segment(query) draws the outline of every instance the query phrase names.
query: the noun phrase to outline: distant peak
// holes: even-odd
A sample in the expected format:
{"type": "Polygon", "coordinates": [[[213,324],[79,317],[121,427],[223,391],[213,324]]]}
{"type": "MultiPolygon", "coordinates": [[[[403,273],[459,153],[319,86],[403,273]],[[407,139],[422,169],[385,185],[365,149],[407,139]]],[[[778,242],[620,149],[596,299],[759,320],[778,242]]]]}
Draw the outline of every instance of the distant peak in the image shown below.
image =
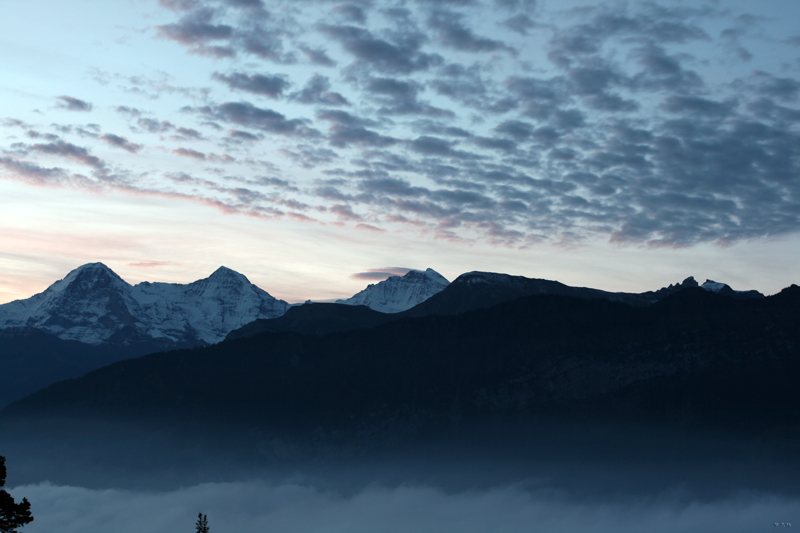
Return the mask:
{"type": "Polygon", "coordinates": [[[434,270],[430,268],[427,268],[424,273],[426,277],[435,282],[447,285],[450,282],[446,278],[439,273],[434,270]]]}
{"type": "Polygon", "coordinates": [[[73,271],[95,271],[93,270],[100,271],[113,271],[102,262],[94,262],[92,263],[88,263],[78,267],[73,271]]]}
{"type": "Polygon", "coordinates": [[[725,290],[727,287],[727,290],[731,290],[727,284],[713,281],[713,280],[708,279],[702,284],[701,288],[713,292],[719,292],[725,290]]]}
{"type": "Polygon", "coordinates": [[[237,272],[225,266],[221,266],[209,276],[209,279],[221,279],[234,278],[242,280],[249,283],[249,281],[244,275],[237,272]]]}
{"type": "Polygon", "coordinates": [[[71,280],[79,277],[83,278],[87,276],[94,277],[105,275],[109,276],[113,278],[121,279],[114,271],[104,264],[100,262],[96,262],[92,263],[88,263],[80,266],[70,272],[65,278],[65,280],[71,280]]]}

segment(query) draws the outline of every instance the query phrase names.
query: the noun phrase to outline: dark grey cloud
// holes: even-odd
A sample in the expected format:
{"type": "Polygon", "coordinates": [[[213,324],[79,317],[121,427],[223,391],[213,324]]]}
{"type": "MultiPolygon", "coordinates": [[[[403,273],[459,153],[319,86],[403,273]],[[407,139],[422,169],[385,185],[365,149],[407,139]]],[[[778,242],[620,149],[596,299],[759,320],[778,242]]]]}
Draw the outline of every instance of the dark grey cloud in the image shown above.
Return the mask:
{"type": "Polygon", "coordinates": [[[253,25],[239,37],[240,46],[246,52],[263,59],[267,59],[282,64],[292,64],[297,62],[297,56],[292,52],[285,52],[283,45],[283,32],[276,28],[265,28],[259,25],[253,25]]]}
{"type": "Polygon", "coordinates": [[[510,10],[524,10],[527,12],[533,12],[536,8],[539,0],[494,0],[494,5],[498,7],[510,10]]]}
{"type": "Polygon", "coordinates": [[[319,65],[329,67],[336,66],[336,62],[330,58],[325,50],[317,48],[312,48],[305,46],[300,46],[300,49],[310,62],[319,65]]]}
{"type": "Polygon", "coordinates": [[[418,100],[418,95],[423,88],[419,83],[411,81],[405,81],[392,78],[370,78],[364,85],[365,92],[382,105],[378,112],[389,115],[424,115],[428,117],[443,117],[452,118],[456,115],[452,111],[439,108],[418,100]]]}
{"type": "Polygon", "coordinates": [[[200,140],[204,139],[203,135],[198,131],[192,128],[179,127],[175,129],[175,133],[172,137],[181,140],[200,140]]]}
{"type": "Polygon", "coordinates": [[[160,5],[169,9],[176,11],[188,11],[193,9],[199,5],[199,0],[158,0],[160,5]]]}
{"type": "Polygon", "coordinates": [[[100,139],[112,146],[117,147],[132,153],[138,153],[142,149],[142,145],[130,142],[127,138],[110,133],[100,136],[100,139]]]}
{"type": "Polygon", "coordinates": [[[476,145],[482,148],[493,150],[497,150],[501,152],[508,153],[514,152],[517,148],[517,144],[514,140],[488,137],[482,137],[478,136],[470,139],[476,145]]]}
{"type": "Polygon", "coordinates": [[[538,25],[527,15],[523,13],[519,13],[507,19],[503,23],[504,26],[521,35],[528,35],[529,31],[538,25]]]}
{"type": "Polygon", "coordinates": [[[341,16],[344,20],[361,24],[365,24],[367,20],[367,13],[361,6],[352,4],[342,4],[334,7],[334,11],[341,16]]]}
{"type": "Polygon", "coordinates": [[[105,164],[102,160],[95,156],[91,155],[87,148],[78,146],[68,142],[62,141],[47,143],[30,145],[29,150],[33,152],[63,157],[69,159],[85,164],[99,170],[105,169],[105,164]]]}
{"type": "Polygon", "coordinates": [[[694,8],[685,7],[665,8],[653,3],[632,5],[622,4],[602,4],[598,6],[578,8],[573,11],[573,16],[583,22],[557,30],[550,42],[548,55],[554,63],[564,66],[569,65],[584,57],[598,54],[605,43],[612,38],[640,39],[660,43],[683,43],[700,40],[711,40],[708,34],[695,22],[698,17],[710,14],[711,9],[706,7],[694,8]]]}
{"type": "Polygon", "coordinates": [[[270,97],[276,99],[282,97],[284,92],[290,85],[286,75],[273,75],[251,74],[236,72],[227,75],[216,72],[212,74],[213,79],[221,82],[228,86],[230,89],[239,90],[270,97]]]}
{"type": "Polygon", "coordinates": [[[395,36],[394,42],[374,36],[370,31],[355,26],[322,24],[317,27],[324,35],[341,43],[344,49],[360,61],[372,68],[382,72],[406,74],[417,71],[423,71],[443,63],[443,58],[437,54],[429,54],[419,51],[424,41],[421,35],[407,33],[395,36]]]}
{"type": "Polygon", "coordinates": [[[384,135],[367,128],[377,126],[377,121],[362,118],[341,110],[331,110],[327,109],[317,112],[317,118],[330,123],[329,134],[329,140],[332,145],[338,147],[345,147],[351,145],[357,145],[365,147],[383,147],[390,146],[396,143],[397,139],[384,135]]]}
{"type": "Polygon", "coordinates": [[[414,126],[417,131],[428,134],[453,137],[467,138],[472,136],[472,133],[463,128],[453,126],[449,126],[437,121],[421,119],[415,122],[414,126]]]}
{"type": "Polygon", "coordinates": [[[408,181],[400,179],[387,177],[379,177],[361,181],[358,185],[359,189],[365,192],[391,196],[414,197],[428,196],[430,192],[427,188],[412,186],[408,181]]]}
{"type": "Polygon", "coordinates": [[[533,126],[529,123],[517,120],[505,120],[493,129],[497,132],[497,133],[511,137],[518,141],[523,141],[531,137],[533,133],[533,126]]]}
{"type": "Polygon", "coordinates": [[[214,11],[207,8],[195,10],[183,16],[177,23],[155,26],[161,36],[184,45],[204,45],[212,41],[229,40],[234,34],[234,27],[224,24],[214,24],[214,11]]]}
{"type": "Polygon", "coordinates": [[[188,149],[183,147],[180,147],[172,151],[175,154],[179,156],[191,158],[201,160],[206,160],[206,154],[192,149],[188,149]]]}
{"type": "Polygon", "coordinates": [[[78,111],[87,112],[92,110],[93,106],[92,104],[83,100],[70,96],[62,95],[57,98],[57,107],[71,111],[78,111]]]}
{"type": "Polygon", "coordinates": [[[310,145],[300,145],[294,150],[282,149],[280,152],[287,156],[297,164],[305,168],[316,168],[317,166],[329,164],[339,159],[339,155],[335,151],[325,148],[317,147],[310,145]]]}
{"type": "Polygon", "coordinates": [[[508,46],[501,41],[478,36],[463,24],[463,19],[460,14],[449,11],[438,10],[431,14],[428,20],[428,24],[437,34],[440,42],[448,47],[467,52],[493,52],[503,50],[515,53],[514,49],[508,46]]]}
{"type": "Polygon", "coordinates": [[[350,277],[354,279],[373,281],[381,281],[393,276],[402,276],[415,269],[403,267],[382,267],[384,268],[369,269],[366,271],[353,274],[350,277]]]}
{"type": "Polygon", "coordinates": [[[282,114],[270,109],[260,108],[248,102],[228,102],[217,106],[199,108],[200,112],[215,119],[257,129],[274,134],[309,137],[318,136],[319,132],[308,126],[309,121],[304,119],[288,119],[282,114]]]}
{"type": "Polygon", "coordinates": [[[710,117],[718,118],[727,116],[731,114],[735,105],[733,102],[719,102],[700,97],[690,96],[670,96],[663,102],[662,107],[669,112],[679,114],[689,114],[693,116],[710,117]]]}
{"type": "Polygon", "coordinates": [[[633,87],[640,89],[677,91],[686,93],[699,90],[704,86],[701,78],[695,71],[684,68],[679,57],[675,55],[669,55],[662,47],[650,42],[647,45],[634,50],[633,54],[637,61],[642,67],[642,71],[638,73],[630,80],[633,87]]]}
{"type": "Polygon", "coordinates": [[[141,128],[151,133],[163,133],[172,130],[175,126],[170,122],[165,120],[159,121],[155,119],[149,118],[141,118],[137,121],[137,125],[141,128]]]}
{"type": "Polygon", "coordinates": [[[288,96],[290,100],[306,104],[316,104],[332,106],[349,106],[350,102],[338,92],[331,91],[331,85],[328,78],[319,74],[314,74],[302,89],[292,93],[288,96]]]}
{"type": "Polygon", "coordinates": [[[262,137],[242,130],[230,129],[227,133],[229,140],[239,143],[240,142],[253,142],[261,140],[262,137]]]}
{"type": "Polygon", "coordinates": [[[378,122],[372,119],[357,116],[351,113],[342,110],[326,109],[322,109],[317,112],[316,115],[318,119],[346,126],[369,127],[374,127],[378,125],[378,122]]]}
{"type": "Polygon", "coordinates": [[[142,115],[142,111],[136,108],[131,107],[127,106],[118,106],[114,109],[121,114],[127,116],[131,118],[136,118],[142,115]]]}
{"type": "Polygon", "coordinates": [[[69,178],[68,174],[62,169],[55,167],[48,168],[37,165],[36,164],[7,157],[0,156],[0,167],[6,171],[6,176],[37,185],[67,184],[69,178]]]}
{"type": "Polygon", "coordinates": [[[769,73],[761,71],[756,71],[753,77],[754,84],[759,92],[768,97],[777,99],[786,102],[793,102],[797,101],[800,94],[800,80],[792,78],[775,76],[769,73]]]}
{"type": "Polygon", "coordinates": [[[32,139],[42,139],[50,141],[56,141],[60,139],[58,135],[46,133],[42,133],[34,130],[29,130],[25,132],[25,136],[32,139]]]}

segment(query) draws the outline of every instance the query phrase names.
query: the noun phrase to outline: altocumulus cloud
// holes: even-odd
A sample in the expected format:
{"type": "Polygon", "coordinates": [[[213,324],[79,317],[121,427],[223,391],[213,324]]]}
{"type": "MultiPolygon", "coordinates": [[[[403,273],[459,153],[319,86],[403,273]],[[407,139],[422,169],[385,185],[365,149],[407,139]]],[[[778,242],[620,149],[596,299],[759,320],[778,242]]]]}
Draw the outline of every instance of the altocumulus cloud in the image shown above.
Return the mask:
{"type": "Polygon", "coordinates": [[[26,533],[77,533],[110,531],[122,533],[189,531],[199,511],[207,514],[213,531],[235,531],[239,533],[339,531],[357,533],[407,532],[468,533],[538,531],[558,532],[627,533],[646,531],[656,533],[725,531],[730,533],[774,530],[773,523],[797,515],[800,510],[800,500],[750,493],[712,501],[694,501],[672,495],[620,501],[578,501],[553,491],[541,490],[532,493],[515,485],[451,493],[429,486],[369,487],[355,494],[345,495],[302,484],[254,482],[203,484],[170,492],[137,492],[117,490],[93,490],[77,487],[43,484],[18,487],[11,491],[14,497],[26,496],[32,503],[35,520],[25,528],[26,533]]]}
{"type": "MultiPolygon", "coordinates": [[[[326,0],[160,0],[162,18],[151,33],[168,54],[196,53],[197,65],[207,64],[208,88],[179,86],[166,75],[151,77],[96,72],[100,83],[122,83],[113,109],[128,120],[132,140],[100,131],[115,131],[106,124],[52,124],[59,137],[44,132],[45,126],[6,118],[1,127],[40,131],[37,144],[0,146],[0,154],[18,175],[63,164],[62,173],[94,179],[99,173],[147,177],[146,193],[172,195],[172,184],[146,157],[130,158],[119,152],[169,154],[163,164],[204,177],[196,193],[211,205],[230,202],[218,180],[234,174],[254,181],[269,157],[270,172],[301,176],[285,201],[306,205],[320,213],[323,222],[416,231],[466,241],[482,240],[516,246],[599,238],[620,244],[681,247],[704,243],[727,243],[800,232],[800,80],[794,71],[776,66],[796,60],[796,38],[768,20],[705,3],[696,6],[676,1],[610,3],[595,1],[579,9],[559,10],[534,1],[496,0],[332,3],[326,0]],[[147,100],[174,93],[192,103],[155,112],[147,100]],[[763,39],[773,31],[774,57],[763,57],[763,39]],[[187,140],[209,143],[201,150],[179,145],[187,140]],[[235,161],[215,159],[210,154],[236,152],[235,161]],[[99,152],[96,140],[118,149],[99,152]],[[197,129],[176,125],[194,118],[197,129]],[[231,165],[225,173],[211,163],[231,165]]],[[[92,103],[67,95],[55,98],[60,109],[92,111],[92,103]]],[[[276,211],[274,197],[263,193],[247,204],[257,211],[276,211]]],[[[100,105],[89,116],[103,122],[100,105]]]]}

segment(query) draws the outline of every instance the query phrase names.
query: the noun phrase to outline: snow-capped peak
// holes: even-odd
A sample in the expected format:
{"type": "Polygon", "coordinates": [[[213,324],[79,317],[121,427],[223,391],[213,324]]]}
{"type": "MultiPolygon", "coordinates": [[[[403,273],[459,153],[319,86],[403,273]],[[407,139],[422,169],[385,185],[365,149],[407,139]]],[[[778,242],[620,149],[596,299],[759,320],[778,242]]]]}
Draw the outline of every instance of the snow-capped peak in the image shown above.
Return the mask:
{"type": "Polygon", "coordinates": [[[94,344],[109,342],[128,342],[132,339],[157,339],[169,342],[211,343],[220,341],[232,330],[259,318],[275,318],[283,315],[288,307],[286,302],[274,298],[248,281],[245,276],[222,266],[209,277],[189,284],[159,283],[142,282],[133,287],[102,263],[90,263],[77,268],[42,292],[28,299],[0,305],[0,328],[30,326],[45,330],[62,338],[94,344]]]}
{"type": "Polygon", "coordinates": [[[713,281],[713,280],[708,279],[699,287],[705,290],[717,293],[725,289],[726,287],[729,289],[731,288],[726,284],[713,281]]]}
{"type": "Polygon", "coordinates": [[[250,283],[246,276],[229,268],[224,266],[221,266],[211,274],[208,279],[220,280],[223,279],[234,279],[244,283],[250,283]]]}
{"type": "Polygon", "coordinates": [[[402,276],[392,276],[376,284],[371,284],[351,298],[339,300],[335,303],[351,305],[365,305],[376,311],[387,313],[395,313],[407,310],[415,306],[441,291],[449,284],[448,280],[432,269],[428,268],[424,271],[411,270],[402,276]]]}

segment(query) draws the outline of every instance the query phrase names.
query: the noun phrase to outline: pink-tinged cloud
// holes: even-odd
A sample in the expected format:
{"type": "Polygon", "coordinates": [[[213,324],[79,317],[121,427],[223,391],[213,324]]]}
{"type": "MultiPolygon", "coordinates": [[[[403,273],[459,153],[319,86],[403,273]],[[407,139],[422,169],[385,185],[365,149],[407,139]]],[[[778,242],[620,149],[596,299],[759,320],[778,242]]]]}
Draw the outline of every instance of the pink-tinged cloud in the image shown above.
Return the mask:
{"type": "Polygon", "coordinates": [[[157,268],[167,266],[179,266],[182,264],[174,262],[154,261],[141,261],[139,262],[127,263],[126,266],[143,269],[157,268]]]}
{"type": "Polygon", "coordinates": [[[292,212],[287,212],[286,215],[289,218],[302,222],[322,223],[318,220],[300,213],[292,212]]]}
{"type": "Polygon", "coordinates": [[[415,269],[403,267],[383,267],[385,268],[367,269],[366,271],[353,274],[349,277],[353,279],[372,281],[381,281],[393,276],[402,276],[415,269]]]}
{"type": "Polygon", "coordinates": [[[105,165],[103,161],[97,157],[90,154],[87,149],[64,141],[58,141],[56,142],[42,144],[38,143],[30,146],[30,150],[36,152],[63,157],[69,159],[82,163],[100,170],[105,169],[105,165]]]}
{"type": "Polygon", "coordinates": [[[87,112],[92,110],[93,106],[91,103],[66,95],[62,95],[57,98],[57,107],[71,111],[80,111],[87,112]]]}
{"type": "Polygon", "coordinates": [[[212,153],[207,155],[207,159],[211,161],[219,162],[224,163],[232,163],[236,161],[236,159],[227,154],[217,155],[212,153]]]}
{"type": "Polygon", "coordinates": [[[131,143],[127,138],[113,134],[104,134],[99,138],[104,141],[110,145],[120,148],[127,151],[131,153],[137,153],[141,150],[143,146],[139,144],[131,143]]]}
{"type": "Polygon", "coordinates": [[[64,185],[69,179],[68,174],[62,169],[54,167],[52,168],[45,168],[34,164],[5,157],[0,157],[0,167],[7,172],[0,174],[0,178],[12,179],[34,185],[41,186],[64,185]]]}
{"type": "Polygon", "coordinates": [[[342,204],[335,204],[328,209],[342,219],[357,220],[362,220],[362,217],[353,212],[352,208],[350,206],[342,204]]]}
{"type": "Polygon", "coordinates": [[[376,232],[385,232],[386,230],[372,225],[363,223],[360,223],[355,226],[358,230],[359,229],[376,232]]]}
{"type": "Polygon", "coordinates": [[[207,156],[203,153],[192,149],[182,148],[184,147],[179,147],[171,152],[179,156],[197,159],[200,160],[205,160],[207,156]]]}

